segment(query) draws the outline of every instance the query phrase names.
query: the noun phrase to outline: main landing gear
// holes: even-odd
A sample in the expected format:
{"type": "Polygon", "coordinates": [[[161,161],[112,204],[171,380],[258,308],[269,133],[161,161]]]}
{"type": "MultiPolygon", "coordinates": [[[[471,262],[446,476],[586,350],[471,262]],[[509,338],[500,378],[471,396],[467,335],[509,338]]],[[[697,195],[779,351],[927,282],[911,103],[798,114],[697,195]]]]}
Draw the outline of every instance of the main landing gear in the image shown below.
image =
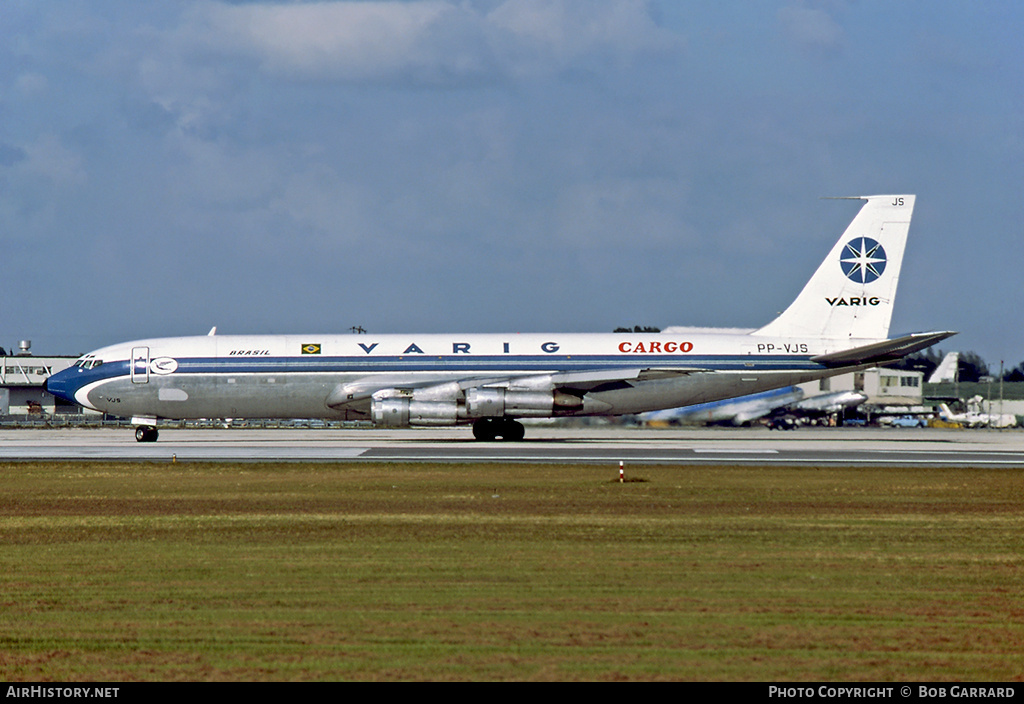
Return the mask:
{"type": "Polygon", "coordinates": [[[525,427],[517,421],[506,418],[481,418],[473,423],[473,434],[476,439],[482,441],[494,441],[500,437],[503,441],[521,441],[525,435],[525,427]]]}
{"type": "Polygon", "coordinates": [[[136,428],[135,434],[137,442],[156,442],[158,438],[158,431],[156,428],[148,426],[140,426],[136,428]]]}

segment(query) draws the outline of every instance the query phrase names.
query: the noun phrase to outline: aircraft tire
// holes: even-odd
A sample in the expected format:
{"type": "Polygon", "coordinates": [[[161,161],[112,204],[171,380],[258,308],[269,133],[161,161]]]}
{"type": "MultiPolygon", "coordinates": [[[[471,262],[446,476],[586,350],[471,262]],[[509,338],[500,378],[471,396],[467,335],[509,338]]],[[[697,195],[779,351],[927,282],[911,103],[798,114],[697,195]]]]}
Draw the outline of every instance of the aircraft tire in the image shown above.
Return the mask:
{"type": "Polygon", "coordinates": [[[525,427],[517,421],[510,419],[488,418],[482,418],[473,423],[473,435],[479,441],[496,441],[499,437],[504,441],[521,441],[525,435],[525,427]]]}
{"type": "Polygon", "coordinates": [[[137,442],[156,442],[158,438],[158,432],[156,428],[144,426],[137,427],[135,433],[137,442]]]}
{"type": "Polygon", "coordinates": [[[479,441],[491,441],[495,440],[497,436],[496,427],[497,423],[495,418],[481,418],[474,422],[473,427],[473,434],[475,439],[479,441]]]}
{"type": "Polygon", "coordinates": [[[506,441],[516,442],[524,440],[525,435],[525,428],[521,422],[509,419],[504,421],[502,438],[506,441]]]}

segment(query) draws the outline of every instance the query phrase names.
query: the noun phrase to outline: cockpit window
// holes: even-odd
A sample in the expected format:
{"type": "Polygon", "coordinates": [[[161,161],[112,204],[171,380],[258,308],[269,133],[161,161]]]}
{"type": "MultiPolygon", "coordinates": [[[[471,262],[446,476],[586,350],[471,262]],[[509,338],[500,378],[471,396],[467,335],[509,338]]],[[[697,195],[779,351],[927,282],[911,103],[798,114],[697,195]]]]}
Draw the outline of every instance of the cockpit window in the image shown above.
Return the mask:
{"type": "Polygon", "coordinates": [[[87,370],[95,368],[103,364],[103,360],[88,356],[86,356],[79,359],[75,362],[74,366],[87,370]]]}

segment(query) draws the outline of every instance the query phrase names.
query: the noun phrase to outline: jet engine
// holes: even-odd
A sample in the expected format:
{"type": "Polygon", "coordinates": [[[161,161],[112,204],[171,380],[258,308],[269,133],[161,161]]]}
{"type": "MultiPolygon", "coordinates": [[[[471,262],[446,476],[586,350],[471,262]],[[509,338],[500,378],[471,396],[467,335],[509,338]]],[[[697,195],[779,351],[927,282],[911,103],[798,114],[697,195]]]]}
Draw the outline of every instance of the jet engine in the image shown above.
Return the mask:
{"type": "Polygon", "coordinates": [[[463,391],[455,382],[419,389],[384,389],[372,394],[370,407],[373,424],[385,427],[444,426],[485,418],[530,417],[540,418],[572,413],[583,408],[584,403],[581,397],[554,390],[519,389],[500,387],[475,387],[463,391]]]}
{"type": "Polygon", "coordinates": [[[383,427],[436,426],[456,425],[458,419],[459,404],[454,400],[448,401],[418,401],[413,398],[404,397],[390,398],[375,398],[371,399],[371,417],[374,424],[383,427]]]}
{"type": "Polygon", "coordinates": [[[465,393],[465,406],[467,416],[471,418],[512,416],[525,417],[548,417],[555,414],[560,410],[574,410],[582,407],[583,402],[580,397],[557,391],[543,391],[482,387],[468,389],[465,393]]]}

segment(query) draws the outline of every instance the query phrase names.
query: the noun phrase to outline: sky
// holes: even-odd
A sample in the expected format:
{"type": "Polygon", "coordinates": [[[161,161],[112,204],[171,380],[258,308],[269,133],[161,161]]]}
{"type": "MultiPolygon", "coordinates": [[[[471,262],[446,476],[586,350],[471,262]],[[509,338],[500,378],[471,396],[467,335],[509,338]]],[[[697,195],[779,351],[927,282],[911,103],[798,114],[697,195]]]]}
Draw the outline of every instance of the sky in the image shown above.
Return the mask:
{"type": "Polygon", "coordinates": [[[362,2],[229,2],[173,0],[5,0],[0,18],[0,345],[9,350],[28,338],[35,354],[79,354],[108,344],[147,337],[235,333],[456,332],[610,332],[621,325],[760,327],[790,303],[861,205],[823,197],[913,193],[917,200],[890,333],[957,329],[941,349],[977,352],[996,370],[1024,361],[1024,264],[1024,4],[1014,0],[751,0],[742,2],[633,0],[433,0],[362,2]]]}

